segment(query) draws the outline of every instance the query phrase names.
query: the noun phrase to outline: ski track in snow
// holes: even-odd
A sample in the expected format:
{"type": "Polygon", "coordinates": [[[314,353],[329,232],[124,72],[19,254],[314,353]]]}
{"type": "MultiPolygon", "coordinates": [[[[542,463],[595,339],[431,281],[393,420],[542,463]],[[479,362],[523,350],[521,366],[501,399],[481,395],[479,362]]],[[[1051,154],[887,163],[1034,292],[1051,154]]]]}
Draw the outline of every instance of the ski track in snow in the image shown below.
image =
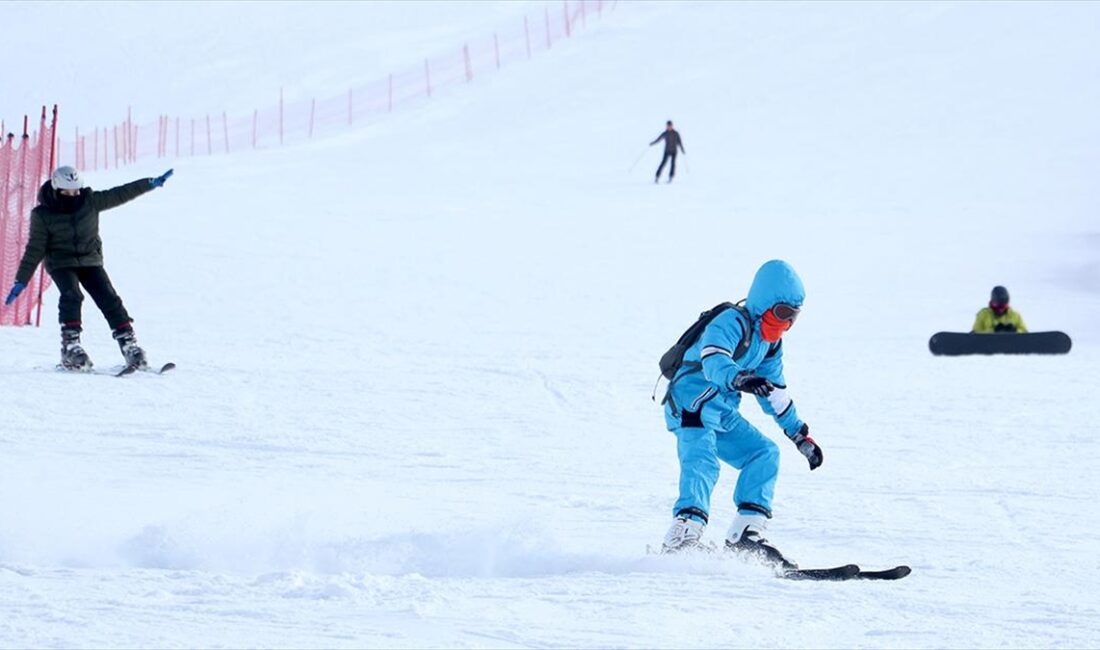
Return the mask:
{"type": "MultiPolygon", "coordinates": [[[[221,158],[150,162],[88,176],[97,188],[176,167],[168,186],[102,217],[107,265],[152,362],[177,361],[172,374],[116,377],[57,373],[53,291],[46,296],[45,327],[0,330],[0,647],[1095,647],[1100,641],[1095,591],[1100,532],[1094,465],[1100,381],[1095,237],[1098,91],[1088,76],[1098,59],[1097,4],[619,4],[614,13],[553,52],[336,140],[221,158]],[[674,440],[650,398],[659,356],[701,309],[743,295],[757,266],[771,257],[789,258],[808,285],[807,308],[784,342],[790,391],[826,455],[814,473],[749,399],[741,409],[783,452],[770,538],[804,566],[911,564],[915,572],[900,582],[795,583],[731,558],[647,556],[667,527],[678,478],[674,440]],[[1067,330],[1075,346],[1065,357],[934,358],[926,345],[935,330],[966,330],[994,284],[1005,284],[1033,330],[1067,330]],[[688,152],[674,185],[652,185],[656,148],[628,175],[625,168],[668,116],[678,121],[688,152]]],[[[121,363],[106,327],[88,300],[84,341],[99,369],[121,363]]],[[[725,468],[715,493],[707,539],[719,543],[732,516],[735,472],[725,468]]],[[[403,5],[365,4],[356,11],[401,14],[403,5]]],[[[425,14],[419,42],[432,42],[433,17],[425,14]]]]}

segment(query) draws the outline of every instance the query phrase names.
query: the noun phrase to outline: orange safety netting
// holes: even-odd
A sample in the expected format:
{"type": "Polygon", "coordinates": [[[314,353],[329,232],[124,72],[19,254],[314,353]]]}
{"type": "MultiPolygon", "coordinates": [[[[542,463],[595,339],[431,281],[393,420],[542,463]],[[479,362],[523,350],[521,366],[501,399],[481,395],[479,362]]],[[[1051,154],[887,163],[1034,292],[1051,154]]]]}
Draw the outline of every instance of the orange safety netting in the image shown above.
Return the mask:
{"type": "Polygon", "coordinates": [[[560,5],[553,3],[492,34],[460,44],[446,52],[422,60],[368,84],[347,89],[335,95],[286,103],[280,90],[278,104],[253,110],[251,114],[231,116],[224,112],[186,118],[163,115],[152,122],[135,124],[130,115],[114,126],[76,129],[72,141],[58,141],[58,164],[68,164],[83,170],[116,168],[147,157],[174,158],[223,154],[265,148],[326,136],[384,119],[387,114],[421,104],[451,87],[472,83],[481,77],[547,51],[613,10],[618,0],[563,0],[560,5]]]}
{"type": "MultiPolygon", "coordinates": [[[[3,134],[0,128],[3,141],[0,145],[0,289],[0,297],[6,297],[12,285],[29,236],[30,212],[37,203],[37,191],[49,174],[53,161],[54,132],[56,127],[56,107],[52,122],[47,123],[46,111],[43,107],[40,127],[33,133],[28,133],[28,122],[25,118],[22,138],[18,138],[13,134],[3,134]]],[[[40,322],[42,294],[49,285],[49,279],[40,265],[26,288],[10,306],[0,301],[0,325],[27,325],[40,322]]]]}

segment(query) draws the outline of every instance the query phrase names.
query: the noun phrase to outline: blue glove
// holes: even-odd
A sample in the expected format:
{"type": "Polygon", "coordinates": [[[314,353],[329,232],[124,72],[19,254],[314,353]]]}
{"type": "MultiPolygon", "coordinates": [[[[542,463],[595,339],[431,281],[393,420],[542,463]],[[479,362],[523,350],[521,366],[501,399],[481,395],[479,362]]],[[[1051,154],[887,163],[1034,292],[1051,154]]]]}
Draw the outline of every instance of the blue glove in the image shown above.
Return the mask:
{"type": "Polygon", "coordinates": [[[5,300],[5,305],[11,305],[26,287],[25,283],[16,281],[14,284],[10,292],[5,300]]]}
{"type": "Polygon", "coordinates": [[[159,188],[162,187],[168,178],[173,175],[174,171],[173,169],[170,169],[162,175],[158,177],[149,179],[150,185],[155,188],[159,188]]]}

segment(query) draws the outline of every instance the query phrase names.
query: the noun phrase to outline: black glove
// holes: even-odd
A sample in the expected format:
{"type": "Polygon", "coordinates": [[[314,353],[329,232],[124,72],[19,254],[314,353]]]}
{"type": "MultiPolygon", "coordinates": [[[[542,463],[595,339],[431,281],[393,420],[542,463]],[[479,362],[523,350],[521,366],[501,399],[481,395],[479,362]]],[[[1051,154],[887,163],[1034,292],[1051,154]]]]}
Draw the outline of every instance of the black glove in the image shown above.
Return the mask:
{"type": "Polygon", "coordinates": [[[750,393],[760,397],[766,397],[772,393],[775,387],[768,379],[756,375],[749,371],[744,371],[734,377],[732,384],[733,389],[743,392],[750,393]]]}
{"type": "Polygon", "coordinates": [[[804,423],[796,434],[790,438],[796,445],[799,452],[807,458],[811,472],[821,465],[823,461],[823,452],[819,445],[809,435],[808,425],[804,423]]]}

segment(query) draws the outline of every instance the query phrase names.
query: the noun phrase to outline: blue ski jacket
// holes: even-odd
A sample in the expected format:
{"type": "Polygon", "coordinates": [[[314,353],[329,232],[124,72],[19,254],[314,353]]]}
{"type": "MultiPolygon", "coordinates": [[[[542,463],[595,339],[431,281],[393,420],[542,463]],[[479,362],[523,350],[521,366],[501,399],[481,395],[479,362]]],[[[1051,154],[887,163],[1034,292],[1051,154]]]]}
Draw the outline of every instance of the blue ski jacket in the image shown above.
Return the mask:
{"type": "Polygon", "coordinates": [[[798,275],[790,265],[780,260],[773,260],[764,264],[756,274],[745,303],[752,322],[746,323],[743,315],[735,308],[725,311],[708,324],[697,342],[685,352],[683,364],[671,382],[665,408],[666,426],[673,431],[688,426],[700,426],[719,431],[730,431],[737,419],[742,394],[733,387],[733,380],[741,372],[750,371],[771,381],[777,387],[769,396],[757,398],[763,410],[773,418],[789,438],[797,433],[803,424],[787,391],[783,371],[783,340],[771,344],[761,337],[760,317],[778,302],[800,307],[804,300],[804,287],[798,275]],[[746,327],[751,328],[748,348],[740,359],[733,359],[746,327]]]}

